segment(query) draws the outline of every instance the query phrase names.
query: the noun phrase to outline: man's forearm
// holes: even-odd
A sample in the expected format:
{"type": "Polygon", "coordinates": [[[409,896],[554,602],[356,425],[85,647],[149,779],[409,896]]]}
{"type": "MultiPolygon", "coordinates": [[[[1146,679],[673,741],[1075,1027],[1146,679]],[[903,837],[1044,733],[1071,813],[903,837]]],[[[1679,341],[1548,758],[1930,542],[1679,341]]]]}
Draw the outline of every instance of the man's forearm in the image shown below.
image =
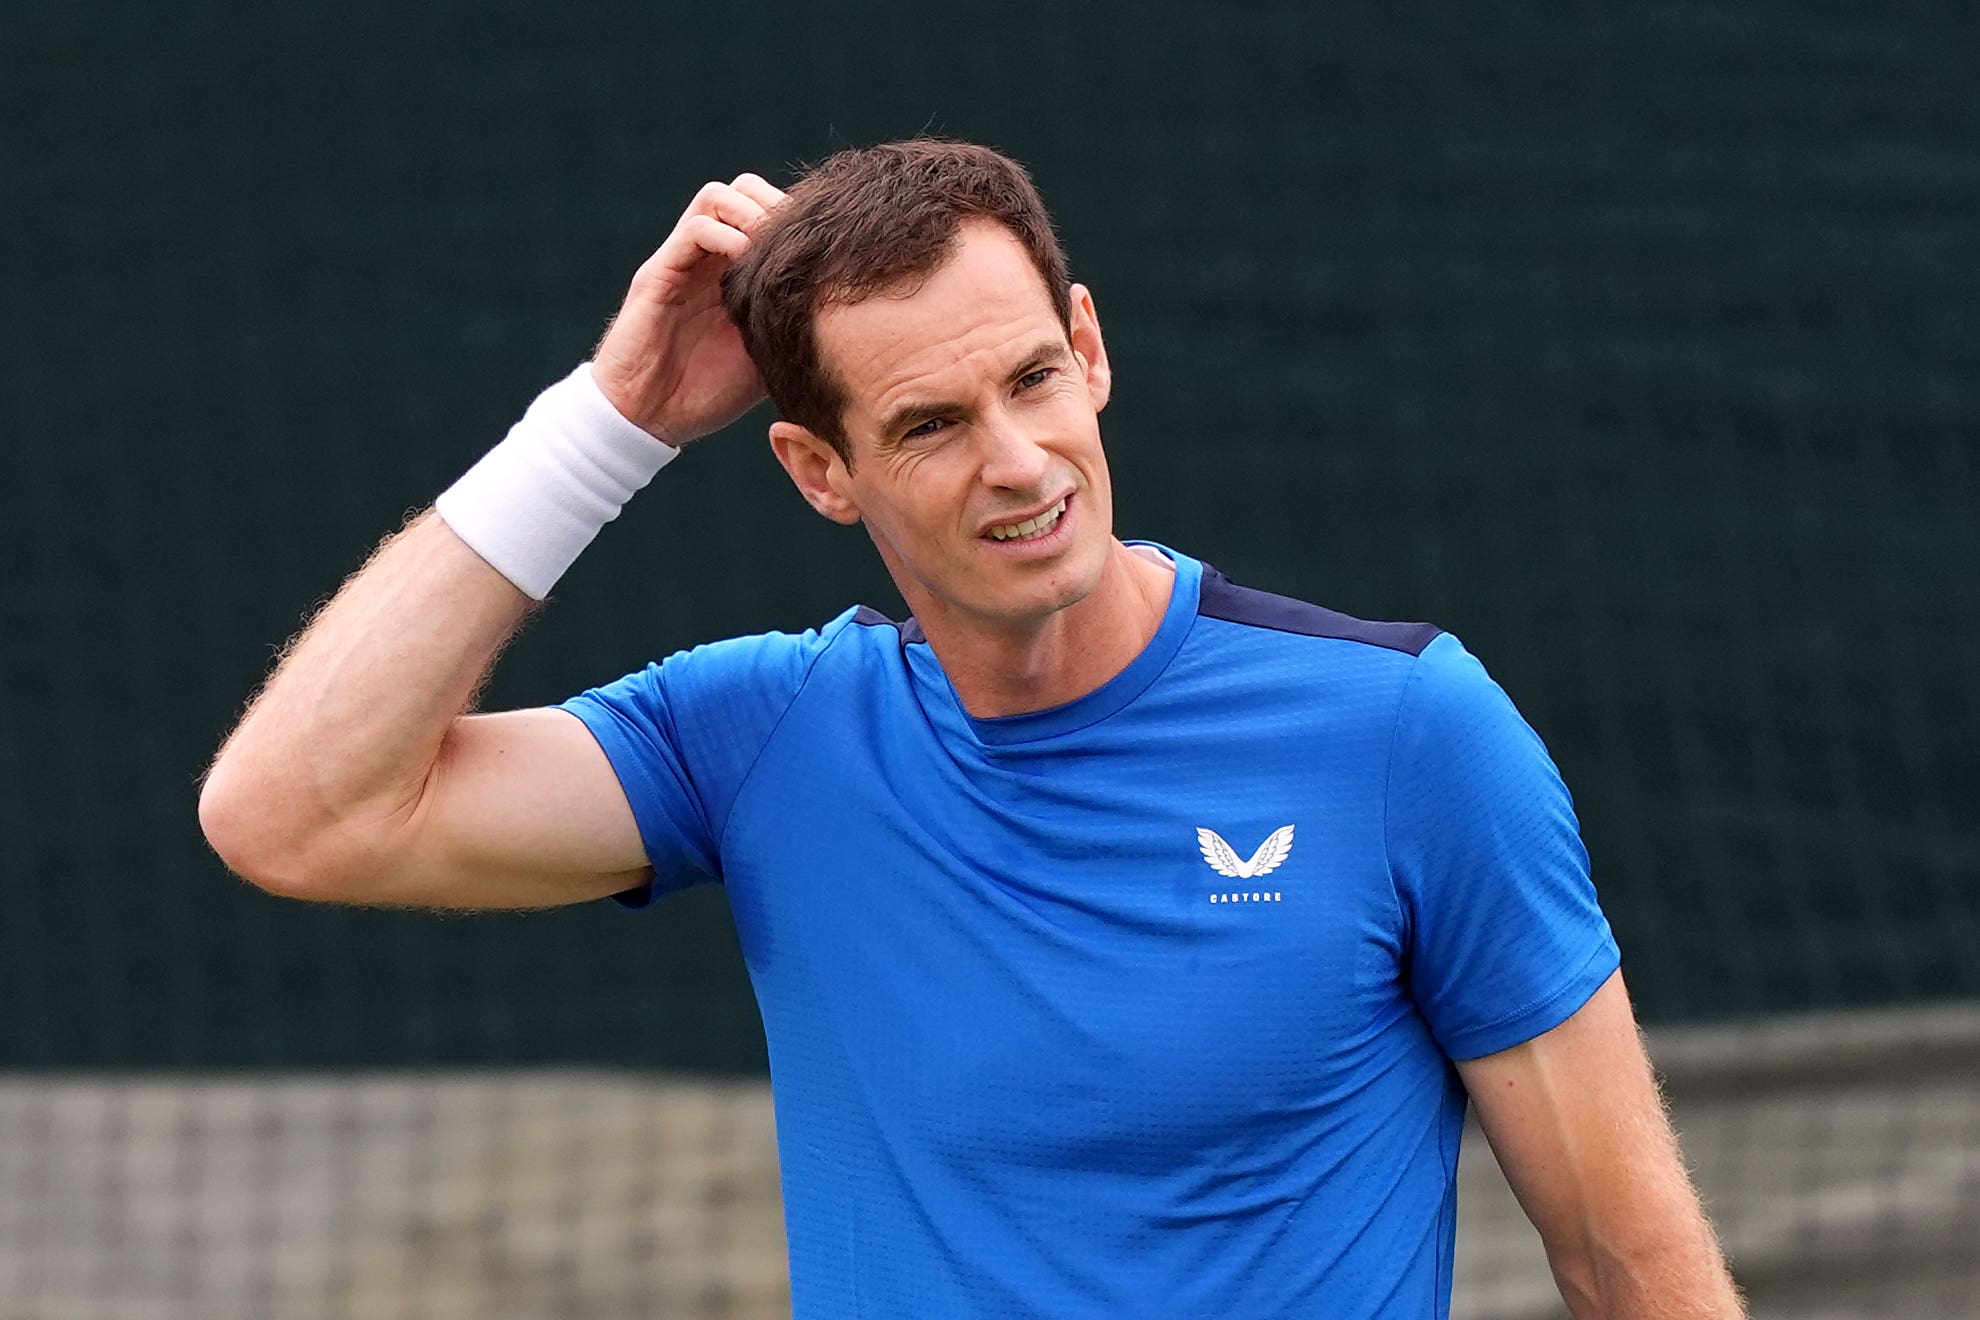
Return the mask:
{"type": "Polygon", "coordinates": [[[302,892],[309,887],[309,873],[342,865],[342,854],[362,847],[369,825],[386,831],[416,803],[450,726],[466,710],[494,660],[530,609],[532,602],[429,512],[386,541],[295,640],[210,769],[201,797],[201,820],[210,840],[234,869],[271,888],[302,892]]]}
{"type": "Polygon", "coordinates": [[[387,541],[290,648],[209,771],[199,805],[206,837],[233,869],[264,887],[301,896],[412,902],[448,897],[474,905],[537,906],[606,893],[639,864],[639,836],[623,803],[601,809],[594,791],[569,798],[576,777],[611,775],[596,745],[557,718],[547,724],[526,713],[459,721],[504,643],[604,525],[688,442],[734,421],[763,395],[763,385],[720,301],[722,272],[749,246],[748,232],[783,195],[753,173],[703,187],[661,247],[641,266],[594,359],[542,393],[507,437],[437,500],[437,509],[387,541]]]}

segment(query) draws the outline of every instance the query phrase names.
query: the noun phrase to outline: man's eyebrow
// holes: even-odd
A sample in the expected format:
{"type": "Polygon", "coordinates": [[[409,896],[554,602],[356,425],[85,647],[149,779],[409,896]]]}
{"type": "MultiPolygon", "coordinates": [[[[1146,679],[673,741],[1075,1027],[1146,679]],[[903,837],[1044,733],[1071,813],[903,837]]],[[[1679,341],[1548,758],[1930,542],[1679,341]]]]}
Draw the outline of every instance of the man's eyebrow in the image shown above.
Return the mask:
{"type": "Polygon", "coordinates": [[[1021,360],[1021,364],[1009,377],[1013,381],[1038,369],[1043,366],[1064,363],[1070,356],[1069,344],[1063,339],[1042,340],[1021,360]]]}
{"type": "MultiPolygon", "coordinates": [[[[968,404],[957,401],[921,401],[909,400],[888,411],[881,419],[878,429],[880,437],[891,439],[926,421],[967,411],[968,404]]],[[[1044,366],[1064,363],[1070,356],[1069,345],[1062,339],[1042,340],[1020,360],[1020,364],[1008,375],[1007,380],[1014,381],[1044,366]]]]}
{"type": "Polygon", "coordinates": [[[889,411],[881,420],[878,430],[883,440],[890,440],[926,421],[965,411],[966,405],[959,402],[930,401],[926,402],[908,401],[889,411]]]}

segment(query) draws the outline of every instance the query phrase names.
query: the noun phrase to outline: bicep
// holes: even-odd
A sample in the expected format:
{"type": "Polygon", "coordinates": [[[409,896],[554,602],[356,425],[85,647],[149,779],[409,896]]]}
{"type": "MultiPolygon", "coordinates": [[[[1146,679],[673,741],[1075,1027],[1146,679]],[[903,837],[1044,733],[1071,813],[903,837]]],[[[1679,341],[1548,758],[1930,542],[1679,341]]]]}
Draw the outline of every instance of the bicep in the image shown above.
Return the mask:
{"type": "Polygon", "coordinates": [[[1477,1108],[1478,1118],[1513,1189],[1542,1238],[1556,1279],[1574,1315],[1737,1317],[1746,1314],[1685,1169],[1618,972],[1567,1021],[1521,1045],[1457,1065],[1477,1108]]]}
{"type": "Polygon", "coordinates": [[[563,709],[541,708],[463,717],[451,726],[424,791],[407,820],[406,862],[386,902],[414,906],[493,908],[547,907],[595,899],[638,886],[650,872],[631,806],[608,757],[582,721],[563,709]]]}
{"type": "Polygon", "coordinates": [[[1695,1203],[1621,977],[1614,972],[1578,1011],[1553,1029],[1512,1048],[1457,1064],[1483,1129],[1514,1192],[1551,1252],[1584,1249],[1594,1240],[1616,1240],[1661,1232],[1671,1214],[1696,1216],[1695,1203]]]}

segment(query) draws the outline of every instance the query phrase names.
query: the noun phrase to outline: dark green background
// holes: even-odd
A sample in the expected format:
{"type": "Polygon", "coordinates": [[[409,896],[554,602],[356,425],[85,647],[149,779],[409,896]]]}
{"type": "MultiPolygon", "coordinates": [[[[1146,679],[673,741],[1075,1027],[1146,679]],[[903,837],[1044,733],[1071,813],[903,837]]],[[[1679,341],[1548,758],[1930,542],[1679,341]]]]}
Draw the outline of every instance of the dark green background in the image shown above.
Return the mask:
{"type": "MultiPolygon", "coordinates": [[[[0,446],[0,1065],[14,1068],[492,1064],[546,1059],[750,1069],[762,1046],[718,893],[708,889],[636,918],[602,905],[549,915],[456,918],[304,908],[245,889],[206,852],[193,821],[197,774],[284,636],[408,509],[426,503],[594,340],[629,276],[700,182],[926,129],[997,143],[1033,166],[1107,327],[1119,385],[1106,418],[1124,533],[1168,540],[1255,584],[1375,617],[1432,618],[1464,636],[1546,736],[1578,797],[1603,893],[1648,1017],[1694,1019],[1980,993],[1980,719],[1976,719],[1980,474],[1980,100],[1972,91],[1976,25],[1954,6],[1656,2],[1606,14],[1564,4],[990,5],[946,14],[884,4],[93,4],[20,8],[0,41],[0,446]]],[[[546,702],[698,639],[823,621],[853,599],[895,603],[865,540],[808,515],[766,454],[760,414],[689,454],[582,562],[497,676],[493,704],[546,702]]]]}

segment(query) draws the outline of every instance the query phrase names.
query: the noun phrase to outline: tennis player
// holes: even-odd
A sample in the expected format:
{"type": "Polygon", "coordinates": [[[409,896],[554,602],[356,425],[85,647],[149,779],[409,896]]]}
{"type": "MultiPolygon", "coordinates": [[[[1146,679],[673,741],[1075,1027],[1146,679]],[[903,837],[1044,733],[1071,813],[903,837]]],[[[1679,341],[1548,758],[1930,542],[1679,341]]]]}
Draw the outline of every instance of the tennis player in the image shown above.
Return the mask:
{"type": "Polygon", "coordinates": [[[1113,383],[1092,294],[1069,279],[1047,215],[1020,167],[978,146],[920,141],[841,153],[783,192],[753,174],[706,186],[638,275],[593,360],[541,395],[503,442],[374,556],[295,642],[218,757],[200,799],[206,835],[233,869],[265,889],[305,899],[421,907],[541,907],[614,896],[630,906],[704,879],[724,883],[766,1026],[797,1317],[1429,1317],[1448,1313],[1460,1123],[1472,1103],[1577,1317],[1729,1317],[1742,1308],[1687,1177],[1643,1051],[1565,789],[1539,741],[1459,640],[1426,624],[1371,623],[1237,585],[1180,549],[1117,540],[1098,420],[1113,383]],[[703,645],[549,709],[466,714],[498,651],[601,527],[685,445],[739,417],[767,392],[777,407],[770,447],[813,509],[869,534],[913,617],[853,608],[816,630],[703,645]]]}

